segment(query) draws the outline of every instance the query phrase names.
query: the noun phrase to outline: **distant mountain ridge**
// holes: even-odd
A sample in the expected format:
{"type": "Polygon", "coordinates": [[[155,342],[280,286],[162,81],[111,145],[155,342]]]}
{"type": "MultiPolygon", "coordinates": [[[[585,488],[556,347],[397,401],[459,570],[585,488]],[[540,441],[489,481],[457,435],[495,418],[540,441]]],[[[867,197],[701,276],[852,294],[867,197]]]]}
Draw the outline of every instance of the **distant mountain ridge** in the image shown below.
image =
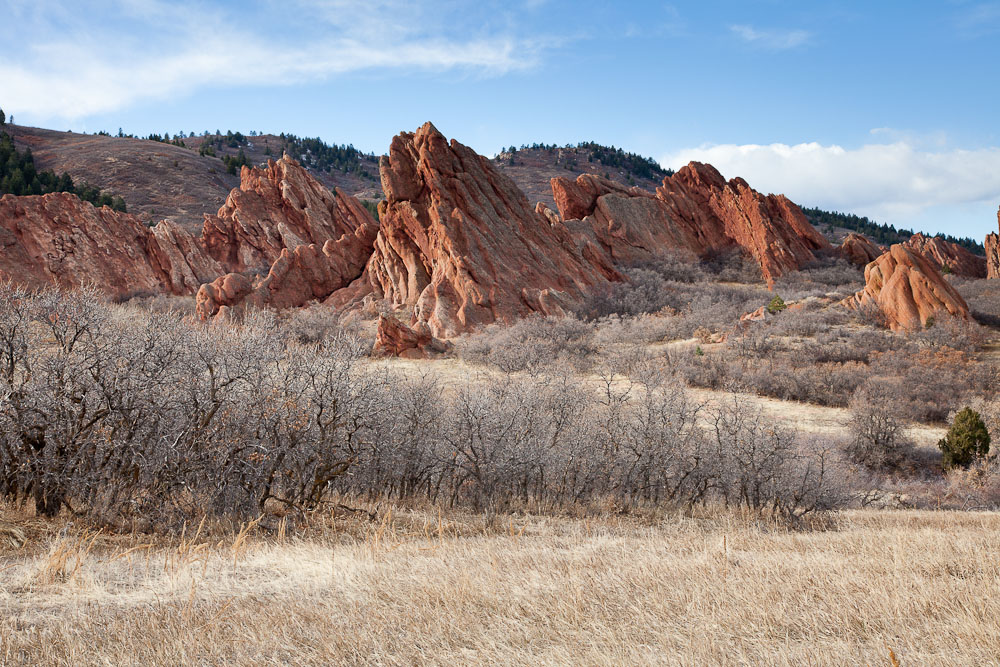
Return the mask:
{"type": "MultiPolygon", "coordinates": [[[[860,233],[883,245],[889,245],[906,242],[917,233],[912,230],[906,229],[898,229],[893,225],[875,222],[867,217],[813,208],[802,207],[803,212],[811,224],[820,229],[826,225],[843,228],[860,233]]],[[[985,249],[982,243],[967,237],[959,238],[942,233],[938,233],[933,236],[963,247],[977,255],[985,255],[985,249]]]]}

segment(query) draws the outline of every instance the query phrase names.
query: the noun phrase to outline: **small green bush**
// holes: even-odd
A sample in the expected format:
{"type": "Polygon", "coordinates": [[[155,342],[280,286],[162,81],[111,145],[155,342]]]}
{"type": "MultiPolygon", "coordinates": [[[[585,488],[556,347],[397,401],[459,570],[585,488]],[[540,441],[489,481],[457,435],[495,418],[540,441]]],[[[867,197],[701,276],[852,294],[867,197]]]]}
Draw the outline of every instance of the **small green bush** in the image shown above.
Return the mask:
{"type": "Polygon", "coordinates": [[[942,453],[942,463],[945,468],[960,467],[967,467],[977,458],[986,456],[989,452],[990,436],[987,428],[979,413],[967,407],[958,412],[945,438],[938,442],[938,446],[942,453]]]}
{"type": "Polygon", "coordinates": [[[783,299],[779,295],[775,295],[767,307],[767,311],[771,314],[775,314],[788,308],[783,299]]]}

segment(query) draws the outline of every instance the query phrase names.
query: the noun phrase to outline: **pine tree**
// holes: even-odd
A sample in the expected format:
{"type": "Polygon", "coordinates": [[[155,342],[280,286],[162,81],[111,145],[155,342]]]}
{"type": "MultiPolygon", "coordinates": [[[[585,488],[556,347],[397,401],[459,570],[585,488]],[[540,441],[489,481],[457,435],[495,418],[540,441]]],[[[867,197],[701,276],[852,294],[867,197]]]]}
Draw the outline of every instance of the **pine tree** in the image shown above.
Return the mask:
{"type": "Polygon", "coordinates": [[[986,456],[989,451],[990,435],[980,415],[971,408],[967,407],[956,414],[954,421],[944,439],[938,442],[938,446],[942,453],[942,464],[945,468],[958,467],[967,467],[977,458],[986,456]]]}

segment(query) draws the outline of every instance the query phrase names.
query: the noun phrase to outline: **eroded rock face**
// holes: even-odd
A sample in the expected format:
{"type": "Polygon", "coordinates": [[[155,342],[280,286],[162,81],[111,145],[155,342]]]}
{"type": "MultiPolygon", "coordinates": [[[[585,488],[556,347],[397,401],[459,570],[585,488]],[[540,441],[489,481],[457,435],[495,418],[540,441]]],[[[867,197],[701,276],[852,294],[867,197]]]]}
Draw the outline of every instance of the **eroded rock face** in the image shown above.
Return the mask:
{"type": "MultiPolygon", "coordinates": [[[[1000,235],[994,232],[987,235],[984,245],[986,251],[987,277],[991,279],[1000,279],[1000,235]]],[[[998,210],[998,227],[1000,227],[1000,210],[998,210]]]]}
{"type": "Polygon", "coordinates": [[[840,255],[856,266],[865,266],[879,257],[884,252],[884,248],[880,247],[864,236],[855,232],[850,232],[837,249],[840,255]]]}
{"type": "Polygon", "coordinates": [[[552,179],[553,195],[566,226],[578,236],[590,237],[614,263],[642,261],[668,250],[682,250],[701,256],[738,246],[756,259],[769,285],[782,274],[795,270],[816,259],[815,251],[828,249],[830,245],[822,235],[810,225],[799,207],[783,196],[761,195],[740,178],[727,181],[710,165],[692,162],[664,181],[655,194],[624,186],[591,174],[580,175],[574,182],[561,178],[552,179]]]}
{"type": "Polygon", "coordinates": [[[267,271],[285,249],[293,251],[298,247],[313,244],[322,247],[327,241],[340,239],[346,234],[352,234],[363,224],[376,225],[370,214],[357,199],[338,190],[332,193],[293,159],[283,156],[279,161],[269,161],[266,168],[242,167],[240,186],[232,191],[216,216],[205,216],[202,240],[209,254],[230,272],[267,271]]]}
{"type": "Polygon", "coordinates": [[[223,271],[201,248],[196,239],[172,223],[162,222],[152,231],[134,216],[118,212],[106,207],[97,208],[69,193],[54,193],[41,196],[16,197],[10,194],[0,198],[0,278],[35,288],[52,285],[70,288],[93,283],[109,294],[119,298],[137,294],[171,293],[179,295],[193,294],[201,283],[219,275],[223,271]]]}
{"type": "Polygon", "coordinates": [[[945,240],[939,237],[929,237],[918,232],[905,242],[906,246],[917,252],[934,264],[940,271],[949,272],[960,276],[972,278],[987,278],[987,262],[985,258],[977,256],[967,249],[959,245],[945,240]]]}
{"type": "Polygon", "coordinates": [[[404,133],[395,137],[379,168],[386,200],[380,207],[381,227],[367,271],[375,294],[398,308],[411,309],[413,323],[426,323],[433,336],[450,337],[494,321],[510,322],[534,312],[550,315],[561,315],[595,286],[619,277],[611,267],[590,262],[569,231],[558,221],[534,209],[512,181],[495,170],[489,160],[454,140],[450,142],[428,122],[415,133],[404,133]]]}
{"type": "Polygon", "coordinates": [[[354,232],[345,234],[336,241],[329,240],[321,247],[314,244],[297,246],[294,250],[283,249],[265,277],[253,283],[242,274],[231,273],[201,287],[196,297],[196,311],[201,319],[214,319],[222,308],[270,307],[279,309],[302,306],[312,301],[326,299],[335,292],[345,288],[361,275],[372,252],[373,244],[378,231],[376,226],[363,222],[354,232]]]}
{"type": "Polygon", "coordinates": [[[253,281],[228,275],[202,287],[197,294],[197,313],[203,319],[216,318],[222,308],[229,308],[231,315],[248,306],[282,308],[299,307],[315,300],[324,300],[360,277],[372,252],[379,225],[360,201],[339,191],[331,193],[294,160],[285,156],[276,162],[270,160],[266,169],[243,167],[240,188],[234,189],[217,216],[206,216],[202,239],[207,251],[232,273],[268,271],[263,278],[253,281]],[[232,286],[240,285],[236,291],[225,289],[227,279],[232,286]]]}
{"type": "Polygon", "coordinates": [[[394,356],[406,358],[426,358],[433,353],[445,352],[450,348],[449,344],[432,336],[427,325],[423,323],[419,323],[413,328],[407,326],[394,317],[379,316],[376,338],[372,351],[374,356],[394,356]]]}
{"type": "Polygon", "coordinates": [[[884,254],[865,268],[865,288],[842,303],[852,309],[874,304],[884,315],[888,326],[894,330],[913,330],[927,325],[929,319],[948,315],[968,320],[970,316],[967,304],[954,288],[947,282],[930,261],[905,244],[895,244],[884,254]]]}
{"type": "Polygon", "coordinates": [[[241,188],[233,191],[219,214],[206,220],[203,235],[197,239],[175,224],[164,220],[151,230],[135,217],[105,208],[97,209],[71,194],[55,194],[38,197],[3,197],[0,203],[0,276],[35,288],[51,284],[73,287],[92,282],[114,297],[161,293],[188,295],[197,293],[197,311],[203,318],[216,317],[221,309],[243,307],[247,299],[258,306],[291,307],[326,297],[360,277],[371,254],[378,225],[359,201],[340,192],[331,193],[287,156],[263,169],[243,169],[241,188]],[[267,272],[256,283],[241,272],[267,272]]]}

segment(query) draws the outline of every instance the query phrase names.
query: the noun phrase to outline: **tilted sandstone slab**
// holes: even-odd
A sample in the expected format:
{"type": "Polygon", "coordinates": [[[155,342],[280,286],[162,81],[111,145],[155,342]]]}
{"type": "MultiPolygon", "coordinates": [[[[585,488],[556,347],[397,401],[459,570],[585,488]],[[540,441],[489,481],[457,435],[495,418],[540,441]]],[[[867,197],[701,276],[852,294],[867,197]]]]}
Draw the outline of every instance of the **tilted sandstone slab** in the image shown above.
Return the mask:
{"type": "Polygon", "coordinates": [[[196,240],[181,228],[169,222],[162,222],[152,231],[136,217],[104,207],[97,208],[69,193],[53,193],[47,195],[18,197],[6,195],[0,199],[0,278],[35,288],[53,285],[70,288],[92,283],[109,294],[119,297],[145,293],[193,294],[202,282],[213,279],[222,272],[221,267],[205,253],[196,240]]]}
{"type": "Polygon", "coordinates": [[[363,224],[377,225],[359,200],[338,190],[332,192],[314,178],[297,162],[286,155],[276,161],[269,161],[265,168],[242,167],[240,187],[234,189],[216,215],[205,217],[202,238],[208,253],[231,272],[266,271],[286,249],[293,251],[298,247],[313,244],[321,247],[327,242],[351,234],[363,224]]]}
{"type": "Polygon", "coordinates": [[[917,252],[934,264],[940,271],[949,272],[959,276],[971,278],[987,278],[987,262],[985,258],[976,255],[964,247],[939,237],[929,237],[917,232],[903,244],[917,252]]]}
{"type": "Polygon", "coordinates": [[[865,288],[841,303],[852,309],[874,304],[884,315],[888,326],[894,330],[911,330],[926,326],[931,318],[947,315],[968,320],[970,316],[967,304],[954,288],[947,282],[930,261],[905,244],[895,244],[884,254],[865,268],[865,288]]]}
{"type": "MultiPolygon", "coordinates": [[[[991,279],[1000,279],[1000,235],[995,232],[987,235],[985,242],[987,269],[987,277],[991,279]]],[[[998,210],[998,227],[1000,227],[1000,210],[998,210]]]]}
{"type": "Polygon", "coordinates": [[[787,272],[799,269],[816,258],[816,251],[830,249],[828,241],[809,224],[799,207],[782,195],[761,195],[740,178],[727,181],[710,165],[692,162],[664,181],[654,194],[635,188],[629,188],[592,174],[585,174],[572,181],[562,178],[552,178],[553,196],[566,226],[576,234],[590,235],[615,264],[648,259],[669,250],[681,250],[701,256],[739,246],[757,261],[768,284],[787,272]]]}
{"type": "Polygon", "coordinates": [[[590,261],[570,232],[530,205],[525,196],[510,179],[496,171],[489,160],[454,140],[450,142],[429,122],[413,133],[402,133],[393,139],[388,156],[379,165],[386,199],[379,207],[381,226],[367,270],[376,297],[387,299],[394,307],[411,310],[413,323],[426,323],[434,337],[450,337],[495,321],[510,322],[535,312],[550,315],[563,314],[594,287],[620,278],[611,266],[590,261]]]}
{"type": "Polygon", "coordinates": [[[851,232],[845,238],[837,249],[839,254],[852,264],[862,267],[875,260],[884,253],[886,249],[874,243],[866,237],[856,232],[851,232]]]}

